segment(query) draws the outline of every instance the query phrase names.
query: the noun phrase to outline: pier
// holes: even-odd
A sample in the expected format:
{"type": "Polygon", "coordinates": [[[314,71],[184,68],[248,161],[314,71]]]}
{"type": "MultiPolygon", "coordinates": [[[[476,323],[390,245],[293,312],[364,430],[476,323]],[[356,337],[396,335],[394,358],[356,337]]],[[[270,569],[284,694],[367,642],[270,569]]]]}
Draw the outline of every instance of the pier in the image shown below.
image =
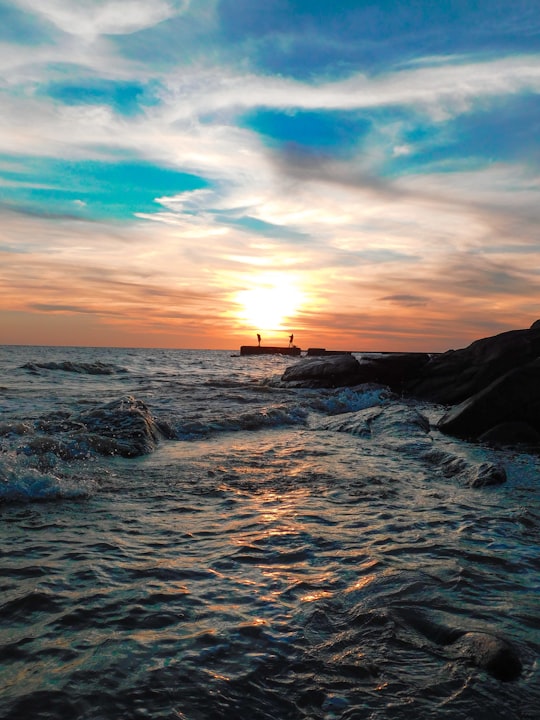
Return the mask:
{"type": "Polygon", "coordinates": [[[256,345],[254,346],[240,346],[240,355],[244,356],[249,355],[276,354],[294,356],[301,356],[301,349],[295,346],[290,347],[270,346],[260,346],[256,345]]]}

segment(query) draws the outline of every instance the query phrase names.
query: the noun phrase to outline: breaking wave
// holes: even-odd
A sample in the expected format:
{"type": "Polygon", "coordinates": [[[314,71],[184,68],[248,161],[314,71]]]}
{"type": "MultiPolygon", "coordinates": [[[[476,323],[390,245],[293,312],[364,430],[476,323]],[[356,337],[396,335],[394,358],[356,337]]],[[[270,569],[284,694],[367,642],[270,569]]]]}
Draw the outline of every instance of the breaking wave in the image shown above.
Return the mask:
{"type": "Polygon", "coordinates": [[[92,375],[111,375],[129,372],[126,368],[114,366],[115,365],[98,361],[91,363],[68,361],[34,362],[26,363],[20,367],[32,373],[37,373],[41,370],[49,370],[92,375]]]}

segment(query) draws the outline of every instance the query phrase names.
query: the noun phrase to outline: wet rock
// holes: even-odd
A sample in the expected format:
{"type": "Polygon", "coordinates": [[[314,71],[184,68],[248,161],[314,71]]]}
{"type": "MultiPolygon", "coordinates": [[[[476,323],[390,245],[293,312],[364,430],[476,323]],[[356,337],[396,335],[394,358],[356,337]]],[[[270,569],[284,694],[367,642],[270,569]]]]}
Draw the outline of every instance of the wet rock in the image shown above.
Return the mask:
{"type": "Polygon", "coordinates": [[[505,469],[501,464],[487,462],[475,463],[468,461],[464,458],[438,449],[433,449],[423,455],[423,459],[428,461],[445,477],[454,479],[464,485],[477,488],[494,485],[498,485],[506,482],[507,477],[505,469]]]}
{"type": "Polygon", "coordinates": [[[387,449],[396,454],[416,457],[421,456],[432,448],[433,440],[430,434],[430,425],[428,419],[413,407],[403,404],[389,404],[381,406],[373,407],[320,420],[312,424],[313,429],[337,432],[345,432],[363,439],[374,442],[378,447],[387,449]]]}
{"type": "Polygon", "coordinates": [[[420,374],[427,365],[431,357],[428,353],[404,353],[385,355],[379,357],[367,358],[362,361],[361,368],[362,382],[372,382],[386,385],[395,391],[401,391],[407,383],[420,374]]]}
{"type": "Polygon", "coordinates": [[[60,451],[61,443],[55,439],[49,436],[36,436],[38,437],[33,437],[17,450],[18,454],[33,455],[38,455],[52,452],[57,455],[60,455],[60,451]]]}
{"type": "Polygon", "coordinates": [[[37,457],[52,453],[65,461],[86,458],[95,453],[107,456],[137,457],[154,451],[161,436],[170,437],[173,430],[165,423],[157,423],[144,403],[129,396],[105,404],[85,411],[76,416],[70,416],[64,413],[43,418],[35,423],[36,433],[17,449],[18,453],[37,457]]]}
{"type": "Polygon", "coordinates": [[[478,437],[478,441],[495,447],[504,447],[520,445],[532,448],[536,446],[540,446],[540,433],[529,424],[525,422],[503,422],[483,433],[478,437]]]}
{"type": "Polygon", "coordinates": [[[305,358],[296,364],[289,367],[282,376],[282,382],[294,382],[296,386],[317,388],[347,386],[364,383],[375,383],[387,386],[394,390],[401,390],[405,383],[417,375],[427,363],[430,355],[422,353],[403,353],[363,359],[361,363],[351,354],[341,354],[312,357],[305,358]]]}
{"type": "Polygon", "coordinates": [[[488,633],[478,632],[466,632],[449,646],[453,657],[457,658],[484,670],[500,681],[511,681],[518,678],[522,670],[522,663],[517,651],[510,642],[503,638],[488,633]]]}
{"type": "Polygon", "coordinates": [[[33,426],[27,422],[2,422],[0,425],[0,436],[17,435],[23,435],[32,434],[34,430],[33,426]]]}
{"type": "Polygon", "coordinates": [[[433,357],[422,369],[417,378],[406,384],[406,391],[414,396],[443,404],[456,404],[477,393],[505,374],[540,357],[540,321],[536,321],[530,329],[509,331],[495,336],[477,340],[464,349],[449,351],[441,355],[433,357]]]}
{"type": "Polygon", "coordinates": [[[462,476],[464,483],[469,486],[475,488],[503,484],[507,479],[506,471],[502,465],[495,463],[484,462],[477,465],[472,465],[462,476]]]}
{"type": "Polygon", "coordinates": [[[306,358],[293,365],[289,366],[282,375],[282,381],[292,383],[297,387],[321,388],[338,387],[357,384],[364,381],[360,379],[360,362],[350,354],[340,354],[340,355],[306,358]]]}
{"type": "Polygon", "coordinates": [[[540,433],[540,358],[507,373],[479,392],[473,395],[449,410],[439,421],[438,426],[442,432],[464,439],[477,440],[486,433],[499,425],[511,423],[525,423],[535,431],[540,433]]]}
{"type": "Polygon", "coordinates": [[[317,427],[320,429],[344,432],[363,437],[379,437],[383,436],[408,440],[418,437],[424,437],[430,432],[430,425],[428,419],[415,408],[404,404],[390,404],[361,410],[322,420],[317,427]]]}
{"type": "Polygon", "coordinates": [[[493,380],[520,365],[527,363],[540,355],[540,326],[534,330],[518,330],[479,340],[462,350],[452,351],[434,358],[425,369],[421,379],[411,387],[416,394],[438,402],[449,403],[459,402],[490,384],[493,380]]]}
{"type": "Polygon", "coordinates": [[[76,418],[91,434],[86,438],[93,448],[104,454],[118,454],[125,457],[134,457],[150,453],[154,451],[159,441],[160,431],[147,406],[143,402],[132,397],[127,396],[82,413],[76,418]]]}

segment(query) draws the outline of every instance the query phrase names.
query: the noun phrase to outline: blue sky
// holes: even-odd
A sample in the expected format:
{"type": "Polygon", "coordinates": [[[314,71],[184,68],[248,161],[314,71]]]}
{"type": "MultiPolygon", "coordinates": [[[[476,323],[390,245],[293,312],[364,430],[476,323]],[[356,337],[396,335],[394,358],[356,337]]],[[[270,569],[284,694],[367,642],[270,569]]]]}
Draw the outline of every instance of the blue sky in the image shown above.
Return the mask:
{"type": "Polygon", "coordinates": [[[540,15],[536,0],[417,1],[227,0],[0,0],[0,292],[0,342],[234,348],[259,332],[276,342],[293,330],[299,344],[357,349],[448,349],[503,330],[530,325],[540,314],[540,15]]]}

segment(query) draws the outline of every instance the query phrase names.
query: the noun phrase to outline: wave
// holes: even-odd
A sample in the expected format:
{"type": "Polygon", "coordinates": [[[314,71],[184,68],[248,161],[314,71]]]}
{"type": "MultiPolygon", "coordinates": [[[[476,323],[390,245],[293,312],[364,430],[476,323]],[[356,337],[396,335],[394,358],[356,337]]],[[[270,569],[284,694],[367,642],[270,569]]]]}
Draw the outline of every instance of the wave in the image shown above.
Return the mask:
{"type": "Polygon", "coordinates": [[[49,362],[32,362],[26,363],[20,367],[27,370],[32,373],[37,374],[41,370],[50,370],[67,372],[92,375],[110,375],[129,372],[126,368],[121,367],[111,364],[98,361],[90,363],[67,361],[61,361],[59,362],[51,361],[49,362]]]}
{"type": "Polygon", "coordinates": [[[88,478],[64,478],[50,472],[41,472],[37,469],[21,467],[20,463],[10,463],[9,459],[0,463],[0,502],[23,502],[46,501],[61,499],[80,499],[88,497],[95,491],[96,482],[88,478]]]}
{"type": "Polygon", "coordinates": [[[410,456],[423,462],[429,472],[447,478],[451,478],[461,484],[475,488],[503,484],[507,478],[506,470],[499,461],[492,462],[484,458],[467,457],[464,445],[459,452],[445,438],[442,442],[438,431],[433,432],[429,420],[412,404],[393,403],[345,414],[336,418],[319,419],[313,429],[349,433],[363,441],[372,442],[386,451],[390,455],[405,457],[410,456]]]}
{"type": "Polygon", "coordinates": [[[183,440],[194,439],[218,433],[245,431],[253,431],[290,426],[305,425],[307,421],[308,413],[306,409],[300,406],[283,406],[264,408],[243,413],[202,419],[185,419],[178,421],[168,421],[168,425],[173,427],[174,439],[183,440]]]}
{"type": "Polygon", "coordinates": [[[315,395],[309,401],[309,405],[311,409],[327,415],[338,415],[357,411],[384,404],[396,398],[394,393],[386,386],[369,383],[356,386],[341,388],[326,394],[321,390],[317,390],[315,395]]]}

